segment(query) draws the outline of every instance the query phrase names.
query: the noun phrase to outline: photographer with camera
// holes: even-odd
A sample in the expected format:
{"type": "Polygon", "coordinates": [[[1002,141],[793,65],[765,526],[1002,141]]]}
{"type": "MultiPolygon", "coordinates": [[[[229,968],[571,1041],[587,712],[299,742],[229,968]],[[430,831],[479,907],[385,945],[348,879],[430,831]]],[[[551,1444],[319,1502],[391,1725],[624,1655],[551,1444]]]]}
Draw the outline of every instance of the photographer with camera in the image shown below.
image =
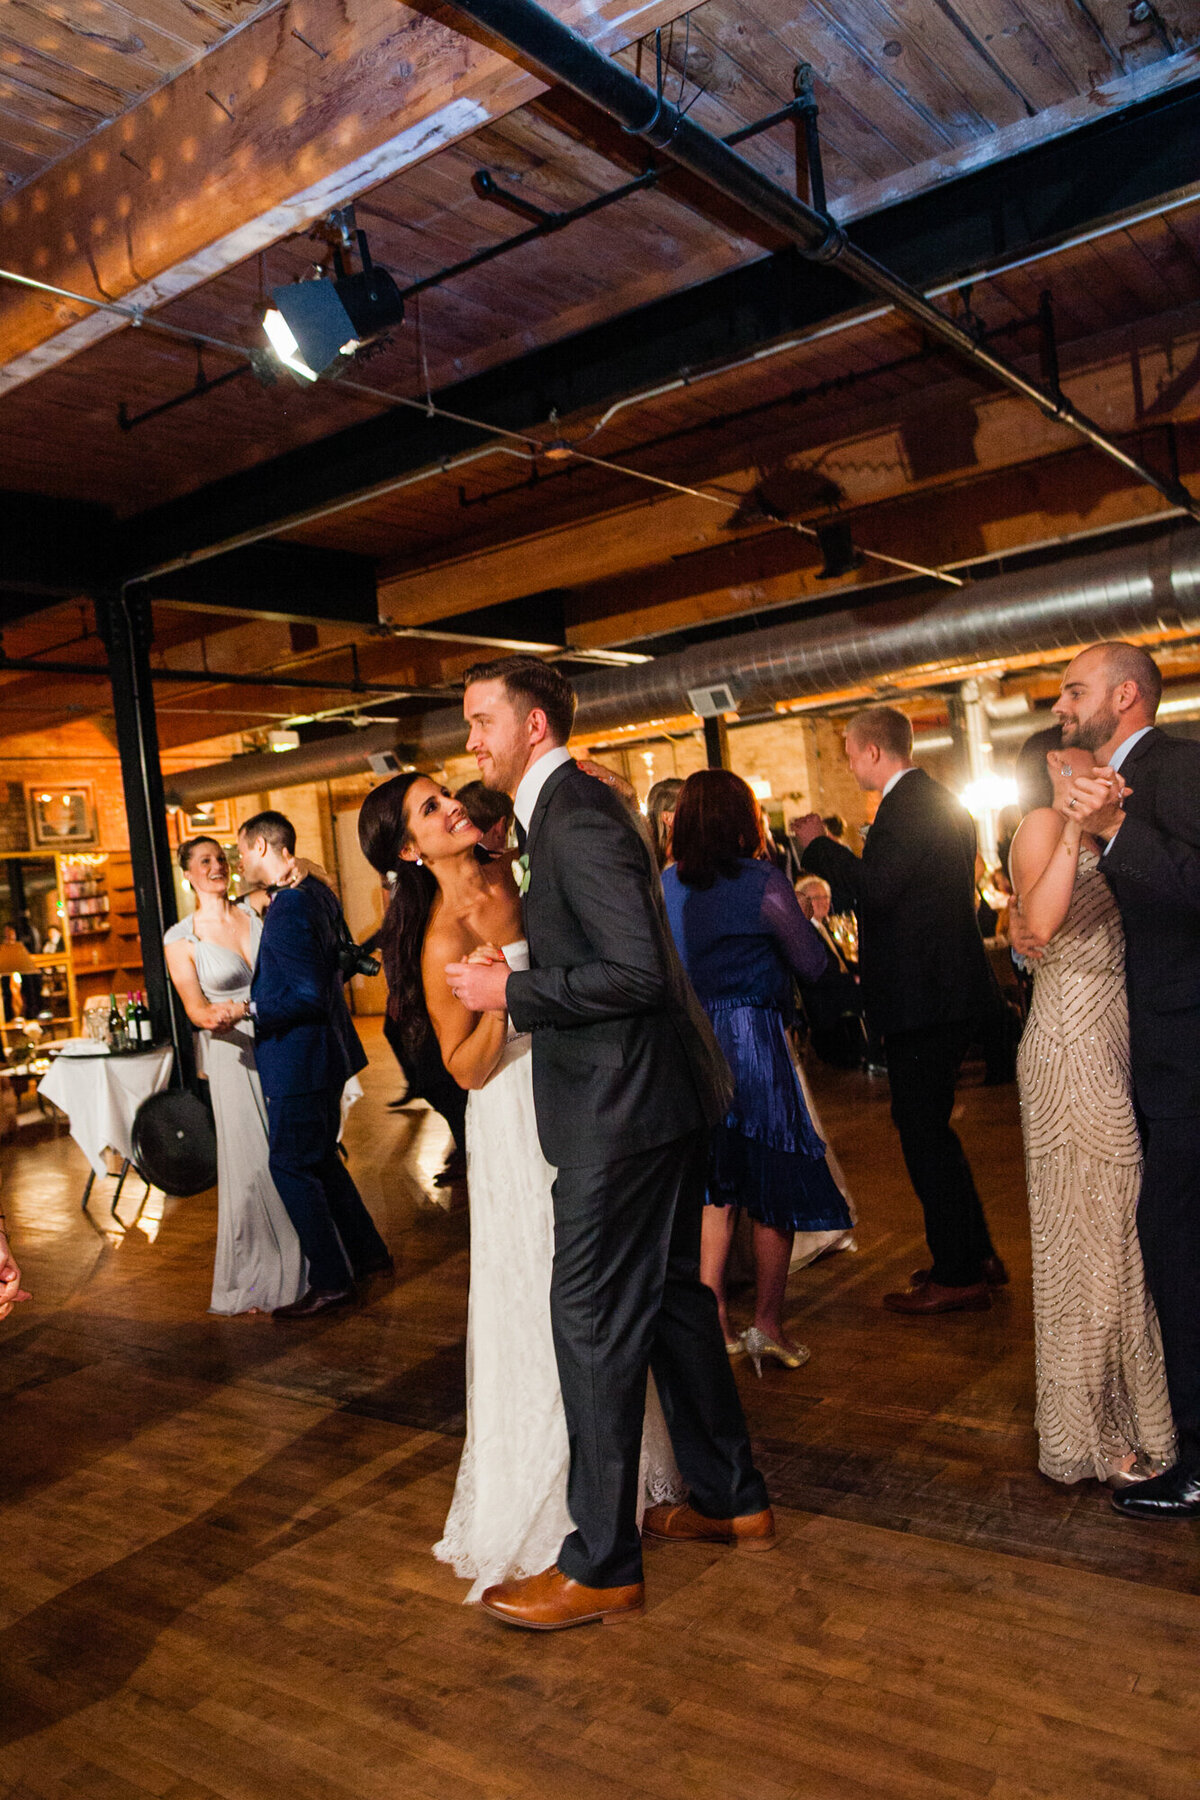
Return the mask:
{"type": "Polygon", "coordinates": [[[336,895],[312,874],[297,878],[294,825],[281,813],[264,810],[239,828],[238,845],[244,878],[264,885],[273,897],[263,922],[256,966],[244,1014],[255,1022],[257,1067],[267,1108],[270,1172],[308,1262],[308,1288],[297,1302],[275,1308],[275,1319],[308,1319],[353,1302],[355,1281],[392,1268],[392,1260],[337,1150],[342,1089],[368,1061],[349,1015],[343,989],[345,979],[364,968],[363,956],[349,935],[336,895]]]}

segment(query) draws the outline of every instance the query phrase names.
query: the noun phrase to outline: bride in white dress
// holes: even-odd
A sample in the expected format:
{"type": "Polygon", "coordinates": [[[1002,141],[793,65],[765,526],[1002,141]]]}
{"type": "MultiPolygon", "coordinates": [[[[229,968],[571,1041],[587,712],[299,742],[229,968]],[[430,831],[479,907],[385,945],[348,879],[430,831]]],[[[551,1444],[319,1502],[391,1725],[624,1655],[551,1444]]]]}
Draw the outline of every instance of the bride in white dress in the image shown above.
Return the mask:
{"type": "MultiPolygon", "coordinates": [[[[401,1004],[400,1027],[415,1039],[432,1026],[449,1073],[468,1091],[467,1142],[471,1232],[471,1265],[467,1336],[467,1436],[443,1537],[433,1552],[473,1583],[467,1601],[506,1578],[538,1573],[554,1561],[572,1525],[566,1499],[569,1453],[550,1324],[549,1291],[553,1252],[552,1169],[540,1154],[534,1113],[529,1036],[511,1035],[506,1014],[472,1014],[449,992],[444,967],[487,944],[500,945],[516,967],[525,957],[519,898],[508,855],[482,861],[475,851],[482,835],[450,792],[420,773],[397,776],[370,793],[362,808],[358,830],[363,851],[376,870],[395,877],[397,965],[384,971],[401,1004]]],[[[647,1502],[683,1497],[664,1421],[651,1383],[643,1448],[643,1493],[647,1502]]]]}

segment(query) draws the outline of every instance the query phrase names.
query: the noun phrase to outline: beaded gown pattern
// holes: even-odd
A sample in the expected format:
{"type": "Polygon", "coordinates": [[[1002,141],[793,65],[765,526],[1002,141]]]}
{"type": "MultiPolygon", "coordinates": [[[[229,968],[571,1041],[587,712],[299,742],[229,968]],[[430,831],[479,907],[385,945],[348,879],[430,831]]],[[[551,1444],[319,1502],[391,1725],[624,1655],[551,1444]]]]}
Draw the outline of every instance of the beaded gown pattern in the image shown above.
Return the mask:
{"type": "Polygon", "coordinates": [[[1145,1284],[1135,1225],[1143,1157],[1131,1095],[1123,933],[1118,910],[1093,849],[1081,847],[1069,913],[1038,965],[1030,1014],[1017,1060],[1031,1222],[1040,1470],[1060,1483],[1104,1476],[1132,1450],[1158,1462],[1174,1460],[1174,1438],[1157,1321],[1145,1284]]]}

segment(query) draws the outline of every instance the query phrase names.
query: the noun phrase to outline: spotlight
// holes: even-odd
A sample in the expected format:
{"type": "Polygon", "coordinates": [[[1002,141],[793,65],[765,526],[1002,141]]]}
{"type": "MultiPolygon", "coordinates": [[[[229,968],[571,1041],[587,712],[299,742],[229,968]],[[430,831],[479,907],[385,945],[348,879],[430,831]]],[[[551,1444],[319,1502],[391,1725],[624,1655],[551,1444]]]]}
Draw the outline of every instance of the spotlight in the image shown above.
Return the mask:
{"type": "Polygon", "coordinates": [[[336,370],[340,357],[347,357],[404,319],[404,301],[390,273],[372,263],[364,232],[354,232],[363,266],[358,272],[348,273],[341,248],[334,248],[335,276],[323,276],[272,289],[273,306],[264,313],[264,327],[278,361],[304,379],[314,381],[336,370]]]}
{"type": "Polygon", "coordinates": [[[853,543],[851,529],[848,524],[837,521],[816,528],[816,534],[824,565],[816,575],[816,580],[828,580],[840,578],[854,571],[862,565],[864,558],[863,553],[853,543]]]}

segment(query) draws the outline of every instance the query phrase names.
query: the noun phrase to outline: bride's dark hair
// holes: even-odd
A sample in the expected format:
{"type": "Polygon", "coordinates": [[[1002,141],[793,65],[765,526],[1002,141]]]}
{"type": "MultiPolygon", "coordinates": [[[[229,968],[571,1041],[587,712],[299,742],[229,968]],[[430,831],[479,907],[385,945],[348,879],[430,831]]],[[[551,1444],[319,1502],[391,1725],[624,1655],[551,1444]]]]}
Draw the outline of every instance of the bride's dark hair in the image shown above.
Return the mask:
{"type": "Polygon", "coordinates": [[[382,876],[395,878],[392,896],[380,930],[379,942],[389,994],[389,1010],[399,1027],[404,1046],[414,1054],[432,1029],[424,998],[421,967],[423,941],[437,884],[430,870],[400,856],[409,835],[406,813],[408,793],[421,772],[409,772],[392,778],[368,794],[360,811],[358,826],[359,842],[366,859],[382,876]]]}

